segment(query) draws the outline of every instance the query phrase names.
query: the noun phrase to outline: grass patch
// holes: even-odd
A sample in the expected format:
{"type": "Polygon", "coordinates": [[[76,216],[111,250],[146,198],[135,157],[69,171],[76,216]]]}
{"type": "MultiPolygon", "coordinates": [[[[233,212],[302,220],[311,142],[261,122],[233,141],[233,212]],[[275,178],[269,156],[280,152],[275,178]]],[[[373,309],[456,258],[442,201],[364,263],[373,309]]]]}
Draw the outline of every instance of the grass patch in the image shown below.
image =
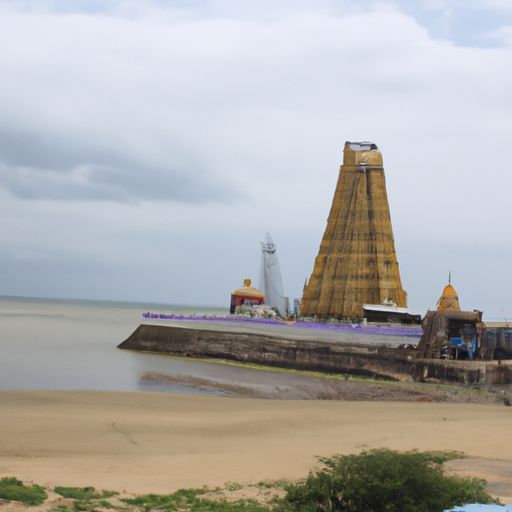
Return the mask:
{"type": "Polygon", "coordinates": [[[112,504],[104,499],[117,495],[118,493],[114,491],[105,491],[107,490],[98,491],[93,487],[70,487],[56,486],[53,491],[63,497],[75,500],[73,503],[73,510],[76,512],[93,512],[98,507],[106,509],[111,509],[115,508],[112,504]]]}
{"type": "Polygon", "coordinates": [[[111,497],[117,495],[118,493],[114,491],[103,491],[97,492],[94,487],[70,487],[56,486],[53,491],[63,497],[78,500],[84,501],[97,500],[111,497]]]}
{"type": "Polygon", "coordinates": [[[44,502],[47,498],[47,494],[44,488],[38,485],[24,485],[23,482],[13,477],[6,477],[1,479],[0,480],[0,498],[9,501],[17,501],[29,505],[38,505],[44,502]]]}
{"type": "Polygon", "coordinates": [[[216,501],[208,500],[203,500],[195,507],[190,509],[190,512],[268,512],[272,509],[263,506],[255,500],[249,499],[244,500],[239,500],[232,502],[225,500],[216,501]]]}
{"type": "Polygon", "coordinates": [[[112,509],[116,508],[109,502],[103,499],[101,500],[99,500],[97,504],[102,508],[107,509],[112,509]]]}
{"type": "Polygon", "coordinates": [[[268,508],[251,499],[243,499],[235,501],[229,501],[225,499],[213,500],[204,498],[203,495],[211,491],[206,489],[181,489],[169,495],[161,495],[151,494],[139,496],[132,498],[121,499],[125,504],[136,507],[138,511],[147,512],[153,511],[166,512],[270,512],[268,508]]]}
{"type": "Polygon", "coordinates": [[[257,487],[261,489],[268,489],[275,488],[286,489],[290,484],[290,482],[280,479],[282,480],[267,480],[261,481],[256,484],[256,488],[257,487]]]}
{"type": "Polygon", "coordinates": [[[243,487],[243,485],[241,483],[237,482],[227,482],[225,485],[225,489],[232,492],[235,491],[241,490],[243,487]]]}
{"type": "MultiPolygon", "coordinates": [[[[73,512],[95,512],[98,507],[102,509],[115,509],[116,507],[109,502],[105,500],[78,500],[73,502],[73,512]]],[[[118,508],[117,510],[122,510],[118,508]]]]}
{"type": "Polygon", "coordinates": [[[153,494],[141,495],[134,498],[124,498],[120,500],[124,503],[134,506],[143,511],[157,510],[167,512],[174,512],[177,510],[185,510],[189,509],[199,501],[198,497],[209,491],[206,489],[181,489],[169,495],[161,495],[153,494]]]}

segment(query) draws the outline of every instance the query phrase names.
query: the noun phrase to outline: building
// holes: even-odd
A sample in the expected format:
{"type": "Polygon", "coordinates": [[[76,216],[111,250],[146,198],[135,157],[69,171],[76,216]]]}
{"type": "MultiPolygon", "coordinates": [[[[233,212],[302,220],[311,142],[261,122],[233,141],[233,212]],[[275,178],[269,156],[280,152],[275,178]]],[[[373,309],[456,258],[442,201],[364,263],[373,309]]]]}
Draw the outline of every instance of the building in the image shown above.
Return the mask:
{"type": "Polygon", "coordinates": [[[489,359],[485,338],[485,325],[482,320],[482,312],[477,310],[469,311],[461,310],[458,295],[450,282],[444,288],[435,311],[429,310],[425,316],[422,324],[423,334],[418,344],[416,354],[418,358],[437,359],[453,359],[457,360],[464,359],[470,360],[477,359],[489,359]]]}
{"type": "Polygon", "coordinates": [[[343,161],[325,231],[311,276],[305,287],[301,305],[301,315],[306,316],[348,318],[364,317],[363,304],[392,304],[402,308],[408,307],[406,293],[402,287],[395,248],[386,189],[382,155],[375,144],[368,142],[345,142],[343,161]]]}
{"type": "Polygon", "coordinates": [[[405,308],[401,308],[393,304],[363,304],[363,311],[364,317],[368,322],[391,323],[414,324],[421,324],[421,315],[416,314],[405,308]]]}
{"type": "Polygon", "coordinates": [[[264,293],[256,288],[251,286],[252,283],[250,279],[244,279],[244,286],[240,288],[233,291],[231,295],[230,308],[230,313],[234,314],[237,306],[244,305],[256,305],[263,304],[265,301],[264,293]]]}
{"type": "Polygon", "coordinates": [[[486,322],[484,350],[486,359],[497,360],[508,360],[512,359],[512,324],[509,322],[486,322]]]}

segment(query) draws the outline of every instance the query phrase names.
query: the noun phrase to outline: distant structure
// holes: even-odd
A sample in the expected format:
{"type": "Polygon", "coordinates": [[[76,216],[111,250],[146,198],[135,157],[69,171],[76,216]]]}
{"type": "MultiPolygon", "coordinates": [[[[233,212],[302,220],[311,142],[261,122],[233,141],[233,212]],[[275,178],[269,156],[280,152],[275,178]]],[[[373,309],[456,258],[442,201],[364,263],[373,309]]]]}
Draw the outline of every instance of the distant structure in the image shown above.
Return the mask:
{"type": "Polygon", "coordinates": [[[301,315],[306,316],[347,318],[364,317],[363,305],[384,304],[403,308],[407,307],[407,296],[402,287],[396,254],[386,190],[382,156],[376,145],[370,142],[345,142],[343,161],[326,228],[309,282],[305,286],[301,306],[301,315]]]}
{"type": "Polygon", "coordinates": [[[294,298],[293,301],[293,315],[296,317],[300,316],[301,313],[300,308],[300,299],[298,298],[294,298]]]}
{"type": "Polygon", "coordinates": [[[422,323],[423,333],[416,350],[416,357],[422,359],[477,360],[512,360],[512,326],[506,322],[496,322],[484,323],[482,319],[482,312],[477,310],[465,311],[461,309],[458,295],[449,278],[449,282],[444,288],[442,294],[437,303],[437,309],[426,313],[422,323]]]}
{"type": "Polygon", "coordinates": [[[261,243],[262,256],[261,260],[260,281],[260,288],[264,291],[266,305],[272,308],[277,308],[281,316],[285,316],[288,312],[288,298],[284,296],[282,277],[276,251],[276,247],[269,233],[266,233],[265,241],[261,243]]]}
{"type": "Polygon", "coordinates": [[[403,308],[399,307],[394,304],[364,304],[363,307],[364,317],[368,322],[387,323],[416,324],[421,324],[421,315],[413,313],[407,308],[403,308]]]}
{"type": "Polygon", "coordinates": [[[244,286],[240,288],[233,291],[231,295],[230,308],[230,313],[233,314],[235,313],[237,307],[243,305],[250,305],[248,306],[264,304],[265,300],[264,293],[252,286],[251,279],[246,278],[244,281],[244,286]]]}
{"type": "Polygon", "coordinates": [[[489,349],[485,334],[485,326],[482,320],[482,312],[476,310],[470,311],[461,310],[458,295],[451,283],[451,278],[444,288],[442,294],[437,303],[437,309],[433,311],[428,311],[424,318],[422,325],[423,329],[423,334],[417,347],[416,356],[420,358],[435,359],[493,359],[493,348],[489,349]]]}
{"type": "Polygon", "coordinates": [[[512,359],[512,325],[508,322],[486,322],[486,332],[485,341],[486,355],[488,359],[507,360],[512,359]]]}

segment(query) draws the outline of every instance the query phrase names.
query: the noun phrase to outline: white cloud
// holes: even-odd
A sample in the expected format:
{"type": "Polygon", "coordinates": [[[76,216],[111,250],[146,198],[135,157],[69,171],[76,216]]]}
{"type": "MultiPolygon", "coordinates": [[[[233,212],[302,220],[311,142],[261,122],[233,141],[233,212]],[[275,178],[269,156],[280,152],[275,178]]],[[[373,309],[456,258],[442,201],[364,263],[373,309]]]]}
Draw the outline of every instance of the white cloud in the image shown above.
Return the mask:
{"type": "Polygon", "coordinates": [[[450,8],[454,8],[460,10],[469,10],[473,9],[481,11],[492,11],[492,10],[504,12],[512,12],[512,5],[510,0],[424,0],[418,2],[421,6],[430,10],[444,10],[450,8]]]}
{"type": "Polygon", "coordinates": [[[475,7],[484,10],[492,9],[494,10],[508,12],[512,13],[512,3],[508,0],[474,0],[470,3],[475,7]]]}
{"type": "Polygon", "coordinates": [[[512,26],[503,26],[490,32],[484,35],[485,38],[493,40],[497,40],[506,46],[512,47],[512,26]]]}

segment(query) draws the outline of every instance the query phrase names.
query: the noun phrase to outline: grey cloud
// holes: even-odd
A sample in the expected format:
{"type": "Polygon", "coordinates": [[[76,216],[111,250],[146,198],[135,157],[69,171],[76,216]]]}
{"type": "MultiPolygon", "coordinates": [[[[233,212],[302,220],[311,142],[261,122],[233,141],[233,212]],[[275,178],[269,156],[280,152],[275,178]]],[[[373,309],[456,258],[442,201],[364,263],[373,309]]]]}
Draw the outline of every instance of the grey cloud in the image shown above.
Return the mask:
{"type": "Polygon", "coordinates": [[[188,176],[160,170],[129,168],[117,169],[91,165],[84,165],[59,172],[42,168],[14,167],[0,165],[0,179],[2,187],[20,199],[31,200],[45,199],[54,200],[114,201],[125,202],[136,202],[144,200],[173,201],[200,203],[208,201],[227,201],[227,191],[215,185],[203,182],[197,182],[188,176]]]}
{"type": "Polygon", "coordinates": [[[109,161],[107,154],[97,149],[88,148],[69,137],[59,137],[50,133],[38,133],[31,131],[12,128],[0,128],[0,161],[9,166],[32,167],[38,167],[62,171],[88,161],[109,161]]]}
{"type": "Polygon", "coordinates": [[[125,154],[89,144],[79,143],[79,137],[74,139],[70,137],[61,138],[55,135],[0,129],[0,186],[19,198],[27,200],[45,199],[56,200],[79,200],[135,202],[142,200],[182,201],[186,202],[225,201],[235,193],[225,185],[221,187],[212,181],[200,163],[182,156],[180,164],[153,162],[145,162],[130,154],[130,148],[123,148],[125,154]]]}

